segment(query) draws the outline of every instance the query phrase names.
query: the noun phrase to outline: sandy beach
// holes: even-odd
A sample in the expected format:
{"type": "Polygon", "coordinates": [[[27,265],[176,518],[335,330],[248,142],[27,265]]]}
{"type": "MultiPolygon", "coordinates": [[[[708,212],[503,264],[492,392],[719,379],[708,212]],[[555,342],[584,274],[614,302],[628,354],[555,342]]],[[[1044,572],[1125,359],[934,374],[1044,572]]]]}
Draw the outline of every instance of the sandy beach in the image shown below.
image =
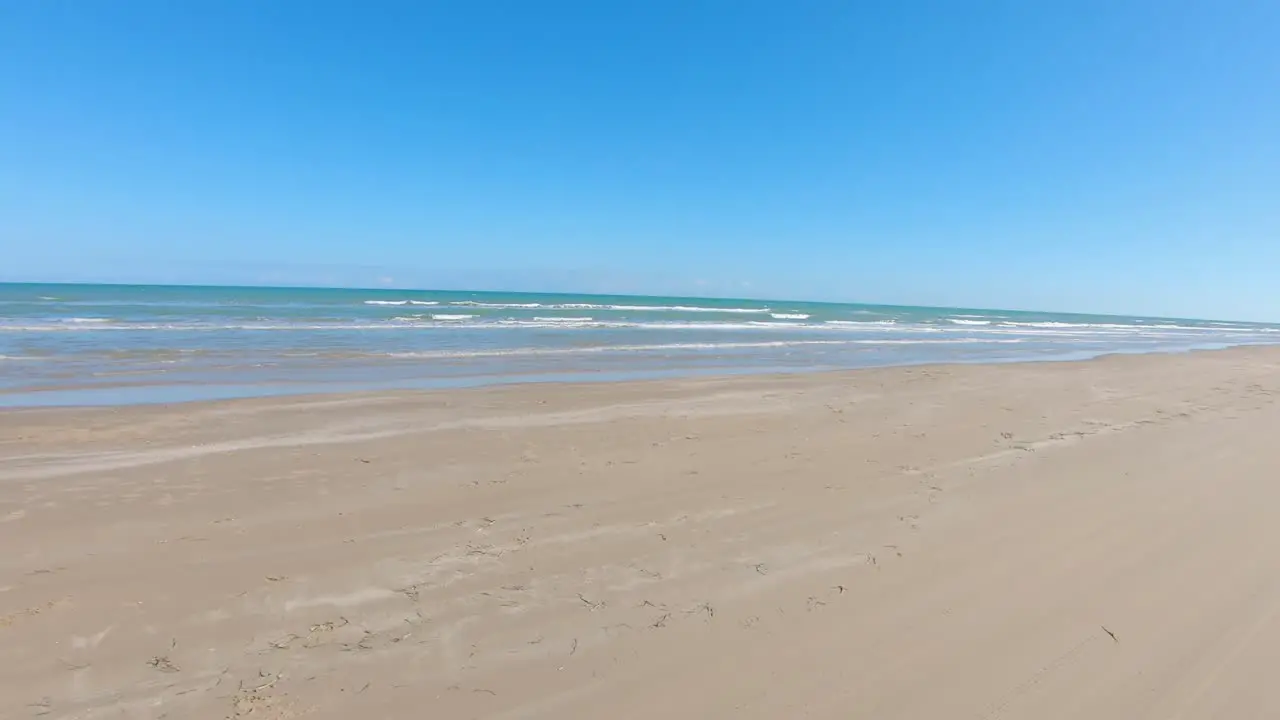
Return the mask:
{"type": "Polygon", "coordinates": [[[821,374],[605,384],[529,385],[443,392],[323,396],[115,408],[4,411],[0,427],[0,717],[93,718],[973,718],[1193,719],[1278,717],[1280,694],[1269,678],[1280,662],[1280,349],[1253,348],[1170,356],[1120,356],[1079,363],[917,367],[821,374]]]}

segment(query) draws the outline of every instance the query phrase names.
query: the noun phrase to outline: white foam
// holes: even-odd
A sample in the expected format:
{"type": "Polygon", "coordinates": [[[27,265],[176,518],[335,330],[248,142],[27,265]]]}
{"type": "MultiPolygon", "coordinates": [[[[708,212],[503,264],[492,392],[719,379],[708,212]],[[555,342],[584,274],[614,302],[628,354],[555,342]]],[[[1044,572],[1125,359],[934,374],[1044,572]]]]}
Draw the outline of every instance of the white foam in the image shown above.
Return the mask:
{"type": "Polygon", "coordinates": [[[537,322],[567,324],[577,324],[593,322],[593,318],[589,317],[535,317],[533,321],[537,322]]]}
{"type": "Polygon", "coordinates": [[[824,324],[840,327],[878,327],[897,325],[896,320],[872,321],[857,321],[835,320],[829,320],[824,324]]]}
{"type": "Polygon", "coordinates": [[[807,314],[797,313],[771,313],[772,318],[780,320],[805,320],[810,318],[811,316],[807,314]]]}
{"type": "Polygon", "coordinates": [[[368,305],[387,306],[399,306],[408,305],[411,301],[405,300],[390,301],[388,300],[365,300],[364,304],[368,305]]]}
{"type": "Polygon", "coordinates": [[[551,304],[531,303],[486,303],[474,301],[454,301],[450,305],[474,307],[489,309],[538,309],[561,310],[594,310],[644,312],[680,312],[703,313],[753,314],[769,313],[769,308],[751,308],[672,305],[648,305],[577,303],[551,304]]]}
{"type": "Polygon", "coordinates": [[[472,307],[490,309],[533,309],[545,307],[543,304],[537,303],[486,303],[474,301],[455,301],[448,303],[453,306],[457,306],[472,307]]]}
{"type": "Polygon", "coordinates": [[[1088,327],[1088,324],[1080,324],[1057,322],[1023,322],[1007,321],[1002,323],[1004,325],[1019,327],[1054,328],[1088,327]]]}
{"type": "Polygon", "coordinates": [[[500,350],[452,351],[420,351],[388,353],[382,356],[401,358],[440,358],[444,359],[494,357],[647,352],[690,350],[727,350],[779,348],[809,346],[871,346],[988,344],[1017,344],[1025,341],[1018,339],[978,340],[977,339],[903,339],[881,340],[862,339],[850,340],[788,340],[745,342],[701,342],[561,347],[525,347],[500,350]]]}
{"type": "Polygon", "coordinates": [[[959,316],[955,318],[947,318],[948,322],[959,325],[974,326],[986,326],[991,324],[991,321],[987,320],[961,319],[964,316],[959,316]]]}
{"type": "Polygon", "coordinates": [[[1003,326],[1025,328],[1030,328],[1087,331],[1122,331],[1130,333],[1144,333],[1149,330],[1156,329],[1173,330],[1198,333],[1252,331],[1251,329],[1235,328],[1214,328],[1202,326],[1191,326],[1165,323],[1153,324],[1089,323],[1072,323],[1052,321],[1038,322],[1026,322],[1006,321],[999,324],[1003,326]]]}
{"type": "Polygon", "coordinates": [[[699,312],[720,313],[743,314],[754,314],[769,313],[769,308],[722,308],[691,306],[673,306],[660,309],[679,312],[699,312]]]}
{"type": "Polygon", "coordinates": [[[442,321],[456,321],[467,320],[475,318],[477,316],[470,314],[432,314],[431,316],[433,320],[442,321]]]}
{"type": "Polygon", "coordinates": [[[704,313],[753,314],[769,313],[769,308],[729,308],[698,306],[672,305],[623,305],[573,304],[547,306],[554,309],[583,309],[640,312],[671,312],[704,313]]]}

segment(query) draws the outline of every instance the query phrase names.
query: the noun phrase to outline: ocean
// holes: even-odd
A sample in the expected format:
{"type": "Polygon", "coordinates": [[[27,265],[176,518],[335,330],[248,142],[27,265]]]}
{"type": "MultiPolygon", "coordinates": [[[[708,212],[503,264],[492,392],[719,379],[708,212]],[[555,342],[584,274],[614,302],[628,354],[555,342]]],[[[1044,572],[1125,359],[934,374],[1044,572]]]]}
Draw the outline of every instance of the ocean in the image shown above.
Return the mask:
{"type": "Polygon", "coordinates": [[[605,380],[715,374],[807,371],[932,363],[1005,362],[1084,359],[1110,353],[1172,352],[1280,342],[1280,324],[963,309],[783,301],[446,291],[110,285],[0,284],[0,406],[128,404],[347,390],[460,387],[509,382],[605,380]]]}

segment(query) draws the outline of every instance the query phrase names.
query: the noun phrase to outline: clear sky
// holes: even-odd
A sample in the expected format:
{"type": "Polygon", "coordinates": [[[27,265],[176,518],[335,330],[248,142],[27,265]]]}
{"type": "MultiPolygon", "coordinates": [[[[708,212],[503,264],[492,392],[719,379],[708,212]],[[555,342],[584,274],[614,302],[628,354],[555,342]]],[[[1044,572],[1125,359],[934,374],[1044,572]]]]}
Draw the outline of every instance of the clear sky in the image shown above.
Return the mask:
{"type": "Polygon", "coordinates": [[[0,280],[321,284],[751,296],[1280,320],[1280,2],[1235,0],[763,1],[741,0],[363,2],[227,0],[17,0],[0,4],[0,280]]]}

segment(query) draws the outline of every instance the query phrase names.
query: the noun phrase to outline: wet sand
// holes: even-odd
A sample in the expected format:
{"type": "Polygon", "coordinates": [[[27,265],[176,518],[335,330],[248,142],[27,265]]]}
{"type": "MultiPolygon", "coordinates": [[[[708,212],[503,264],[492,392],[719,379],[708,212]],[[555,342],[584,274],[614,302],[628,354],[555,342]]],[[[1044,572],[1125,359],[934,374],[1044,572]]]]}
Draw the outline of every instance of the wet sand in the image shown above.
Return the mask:
{"type": "Polygon", "coordinates": [[[493,388],[442,392],[262,399],[148,407],[3,411],[0,421],[0,717],[107,718],[1029,718],[1142,719],[1280,716],[1280,691],[1269,680],[1280,656],[1280,349],[1253,348],[1175,356],[1114,357],[1081,363],[905,368],[797,376],[493,388]]]}

